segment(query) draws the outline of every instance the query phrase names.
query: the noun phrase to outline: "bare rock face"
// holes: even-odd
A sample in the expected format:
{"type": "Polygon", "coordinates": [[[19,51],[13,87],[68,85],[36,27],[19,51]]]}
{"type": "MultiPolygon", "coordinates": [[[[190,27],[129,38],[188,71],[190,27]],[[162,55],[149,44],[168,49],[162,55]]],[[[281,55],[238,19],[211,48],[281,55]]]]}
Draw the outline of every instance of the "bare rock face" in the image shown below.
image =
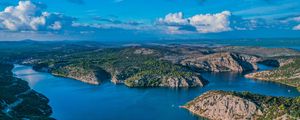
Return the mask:
{"type": "Polygon", "coordinates": [[[182,61],[181,62],[182,65],[188,66],[197,70],[204,71],[218,72],[231,71],[239,72],[258,69],[256,62],[260,59],[254,56],[251,56],[243,54],[239,54],[227,52],[223,52],[225,53],[216,53],[208,55],[198,57],[190,58],[186,59],[182,61]]]}
{"type": "Polygon", "coordinates": [[[279,62],[279,66],[283,66],[289,64],[293,62],[295,62],[295,60],[293,59],[280,59],[278,60],[279,62]]]}
{"type": "Polygon", "coordinates": [[[120,84],[124,83],[124,80],[119,80],[115,74],[111,79],[111,82],[115,84],[120,84]]]}
{"type": "Polygon", "coordinates": [[[154,51],[150,49],[145,48],[141,48],[136,50],[135,49],[134,54],[136,54],[149,55],[154,53],[154,51]]]}
{"type": "Polygon", "coordinates": [[[207,80],[206,80],[199,76],[168,76],[150,75],[145,75],[135,78],[130,78],[126,80],[125,81],[125,85],[129,86],[130,87],[164,87],[179,88],[183,88],[194,87],[203,86],[208,83],[207,80]]]}
{"type": "Polygon", "coordinates": [[[260,116],[262,115],[262,113],[260,109],[252,102],[243,98],[229,94],[219,91],[210,91],[198,97],[184,106],[183,107],[195,114],[209,119],[216,120],[243,120],[247,119],[251,120],[256,119],[260,116]]]}
{"type": "Polygon", "coordinates": [[[64,72],[63,74],[59,73],[55,73],[55,72],[53,73],[54,75],[66,77],[75,79],[89,84],[98,85],[100,84],[100,82],[97,78],[97,76],[95,72],[90,70],[87,70],[83,68],[79,67],[77,67],[67,66],[63,68],[64,72]]]}
{"type": "Polygon", "coordinates": [[[197,76],[191,76],[189,77],[164,77],[162,80],[162,84],[161,82],[160,86],[167,87],[171,87],[175,88],[182,87],[190,87],[203,86],[207,83],[204,79],[197,76]]]}

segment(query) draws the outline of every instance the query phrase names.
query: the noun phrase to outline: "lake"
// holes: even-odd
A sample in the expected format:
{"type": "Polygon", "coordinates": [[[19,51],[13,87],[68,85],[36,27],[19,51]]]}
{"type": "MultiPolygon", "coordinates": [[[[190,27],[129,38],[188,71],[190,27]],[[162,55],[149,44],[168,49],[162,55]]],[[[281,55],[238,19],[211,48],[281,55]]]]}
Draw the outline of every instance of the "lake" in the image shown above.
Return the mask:
{"type": "MultiPolygon", "coordinates": [[[[51,116],[59,120],[116,120],[120,119],[125,120],[191,120],[197,120],[198,118],[187,111],[178,107],[207,91],[212,90],[241,91],[248,91],[265,95],[291,97],[300,96],[300,93],[295,88],[284,85],[271,82],[259,81],[248,79],[243,77],[245,73],[202,73],[203,77],[211,82],[206,86],[202,88],[201,87],[186,89],[156,88],[129,88],[123,85],[115,85],[109,82],[106,82],[98,86],[86,84],[79,81],[66,78],[57,77],[50,74],[34,71],[31,66],[15,65],[13,71],[14,75],[19,78],[28,81],[31,88],[43,94],[50,99],[50,105],[55,113],[51,116]]],[[[261,70],[271,69],[271,68],[261,65],[260,66],[261,70]]]]}

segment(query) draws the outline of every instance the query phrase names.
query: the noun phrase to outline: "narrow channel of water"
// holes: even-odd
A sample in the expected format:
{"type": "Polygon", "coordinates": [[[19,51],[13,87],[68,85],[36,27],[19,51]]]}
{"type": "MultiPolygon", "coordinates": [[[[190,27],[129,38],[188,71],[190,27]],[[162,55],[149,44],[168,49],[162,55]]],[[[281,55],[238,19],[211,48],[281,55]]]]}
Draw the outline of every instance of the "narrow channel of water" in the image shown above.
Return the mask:
{"type": "MultiPolygon", "coordinates": [[[[261,94],[275,96],[284,96],[289,97],[300,96],[300,93],[295,88],[284,85],[271,82],[258,81],[249,79],[243,77],[244,74],[232,73],[203,73],[203,76],[211,82],[206,86],[202,88],[180,89],[158,88],[146,88],[142,89],[134,88],[129,88],[123,85],[115,85],[111,83],[105,83],[99,86],[90,85],[74,80],[66,78],[56,77],[50,74],[34,71],[31,66],[15,65],[13,72],[15,76],[24,80],[28,81],[31,88],[43,94],[50,99],[50,104],[54,112],[53,117],[59,120],[116,120],[120,119],[125,120],[174,120],[195,120],[199,118],[195,117],[186,110],[179,108],[178,106],[182,105],[207,91],[212,90],[241,91],[248,91],[261,94]]],[[[263,69],[270,69],[270,68],[263,66],[259,67],[263,69]]]]}

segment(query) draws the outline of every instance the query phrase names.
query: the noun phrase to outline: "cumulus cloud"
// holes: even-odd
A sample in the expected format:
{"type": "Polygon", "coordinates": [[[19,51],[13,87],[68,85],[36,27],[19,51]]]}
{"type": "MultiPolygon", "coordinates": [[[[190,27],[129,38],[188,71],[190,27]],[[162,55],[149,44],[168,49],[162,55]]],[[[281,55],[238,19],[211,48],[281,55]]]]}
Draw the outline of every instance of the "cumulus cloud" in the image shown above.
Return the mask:
{"type": "Polygon", "coordinates": [[[182,25],[189,24],[188,20],[189,18],[186,19],[186,17],[185,19],[182,12],[177,12],[179,13],[170,13],[165,16],[165,18],[159,18],[158,22],[159,21],[161,23],[169,25],[182,25]]]}
{"type": "Polygon", "coordinates": [[[300,30],[300,16],[291,16],[281,19],[281,23],[286,24],[291,28],[290,26],[292,26],[292,29],[295,30],[300,30]]]}
{"type": "Polygon", "coordinates": [[[296,17],[294,17],[293,20],[298,23],[298,25],[295,26],[294,25],[293,30],[300,30],[300,23],[299,23],[300,21],[300,16],[296,17]]]}
{"type": "Polygon", "coordinates": [[[29,1],[19,1],[18,5],[16,6],[11,6],[7,7],[2,11],[0,13],[0,27],[2,30],[17,31],[30,31],[51,30],[59,30],[63,28],[64,27],[71,26],[72,22],[76,19],[69,17],[68,17],[58,13],[53,13],[45,12],[43,11],[45,7],[40,4],[36,4],[29,1]]]}
{"type": "Polygon", "coordinates": [[[157,23],[161,25],[166,25],[170,32],[173,33],[184,33],[188,31],[188,32],[207,33],[215,33],[219,32],[230,31],[231,29],[230,24],[230,20],[231,12],[227,11],[224,11],[219,13],[213,14],[199,14],[186,18],[184,18],[184,16],[182,12],[175,13],[171,13],[167,15],[163,18],[159,18],[157,23]]]}
{"type": "Polygon", "coordinates": [[[300,24],[298,25],[293,27],[293,30],[300,30],[300,24]]]}

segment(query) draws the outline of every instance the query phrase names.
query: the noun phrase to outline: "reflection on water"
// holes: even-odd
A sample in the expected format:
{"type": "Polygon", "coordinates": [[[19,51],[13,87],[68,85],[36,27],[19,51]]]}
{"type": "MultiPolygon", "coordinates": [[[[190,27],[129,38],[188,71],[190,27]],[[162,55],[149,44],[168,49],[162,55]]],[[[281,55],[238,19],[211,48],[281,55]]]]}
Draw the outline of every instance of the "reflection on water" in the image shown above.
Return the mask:
{"type": "MultiPolygon", "coordinates": [[[[196,120],[197,118],[187,111],[178,107],[193,99],[203,93],[210,90],[242,91],[250,91],[254,93],[276,96],[288,96],[286,97],[300,96],[300,93],[294,88],[287,86],[270,82],[259,81],[243,78],[244,73],[203,73],[203,76],[211,82],[206,86],[202,88],[180,89],[156,88],[146,88],[142,89],[134,88],[128,88],[123,85],[114,85],[110,83],[105,83],[99,86],[90,85],[74,80],[52,76],[52,74],[36,72],[29,66],[15,65],[13,72],[16,76],[29,82],[29,84],[32,88],[45,95],[50,99],[50,104],[54,111],[53,117],[54,117],[60,120],[93,120],[97,119],[106,120],[113,120],[117,119],[128,120],[164,120],[168,119],[177,120],[196,120]]],[[[263,69],[270,69],[270,68],[263,66],[259,67],[263,69]]]]}

